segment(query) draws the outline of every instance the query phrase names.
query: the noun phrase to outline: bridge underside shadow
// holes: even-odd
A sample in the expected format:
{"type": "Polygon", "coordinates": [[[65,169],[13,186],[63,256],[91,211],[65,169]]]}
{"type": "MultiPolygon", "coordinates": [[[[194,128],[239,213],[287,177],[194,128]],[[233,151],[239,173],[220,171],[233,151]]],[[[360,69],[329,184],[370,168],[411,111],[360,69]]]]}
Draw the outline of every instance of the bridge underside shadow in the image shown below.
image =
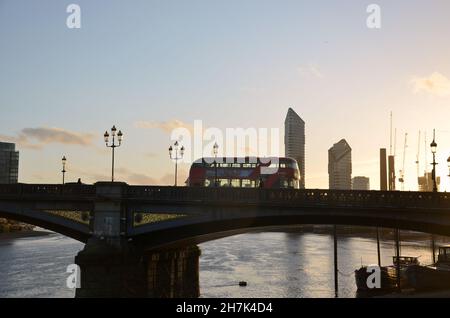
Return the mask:
{"type": "Polygon", "coordinates": [[[42,211],[33,209],[9,210],[4,207],[0,207],[0,218],[4,218],[25,223],[43,228],[63,235],[84,243],[86,243],[90,236],[88,225],[78,222],[71,219],[63,218],[55,214],[42,212],[42,211]]]}
{"type": "Polygon", "coordinates": [[[230,236],[254,231],[300,225],[335,225],[358,226],[386,228],[414,231],[445,236],[450,236],[450,226],[436,223],[438,222],[427,222],[421,219],[394,219],[390,217],[382,216],[372,217],[368,216],[348,215],[319,215],[307,214],[305,215],[288,215],[266,216],[206,221],[202,220],[198,222],[192,221],[185,224],[178,223],[177,226],[170,227],[171,222],[167,222],[167,227],[162,229],[154,229],[147,233],[139,234],[132,237],[134,243],[148,250],[170,248],[178,248],[202,243],[230,236]]]}

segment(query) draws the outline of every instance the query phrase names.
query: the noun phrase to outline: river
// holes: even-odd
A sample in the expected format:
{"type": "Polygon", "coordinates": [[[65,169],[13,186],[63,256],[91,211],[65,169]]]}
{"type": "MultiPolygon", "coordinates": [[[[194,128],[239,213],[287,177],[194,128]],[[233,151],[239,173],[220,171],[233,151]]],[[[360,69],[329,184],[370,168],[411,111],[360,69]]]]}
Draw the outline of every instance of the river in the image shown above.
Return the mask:
{"type": "MultiPolygon", "coordinates": [[[[327,233],[317,233],[298,230],[287,232],[263,232],[238,235],[201,244],[200,273],[201,297],[334,297],[333,250],[333,237],[327,233]],[[238,287],[238,281],[245,281],[249,284],[245,287],[238,287]]],[[[67,266],[73,263],[75,254],[83,248],[83,244],[55,233],[51,233],[47,235],[28,237],[17,237],[6,235],[0,235],[0,297],[74,297],[74,290],[66,288],[67,266]]],[[[363,264],[377,264],[376,242],[371,235],[339,235],[338,242],[339,276],[339,297],[355,297],[355,287],[353,271],[363,264]]],[[[419,256],[422,264],[431,264],[431,254],[427,237],[422,236],[402,243],[402,255],[411,256],[419,256]]],[[[394,253],[394,242],[384,237],[381,241],[381,252],[383,265],[391,264],[394,253]]]]}

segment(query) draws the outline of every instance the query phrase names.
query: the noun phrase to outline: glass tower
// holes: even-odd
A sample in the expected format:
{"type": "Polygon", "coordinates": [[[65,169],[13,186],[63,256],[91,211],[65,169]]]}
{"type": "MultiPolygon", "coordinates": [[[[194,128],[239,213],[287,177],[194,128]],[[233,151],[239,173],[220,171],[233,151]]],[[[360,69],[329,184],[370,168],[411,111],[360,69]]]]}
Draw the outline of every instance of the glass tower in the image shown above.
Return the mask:
{"type": "Polygon", "coordinates": [[[18,182],[19,158],[19,152],[15,150],[15,144],[11,143],[0,142],[0,184],[10,184],[18,182]]]}

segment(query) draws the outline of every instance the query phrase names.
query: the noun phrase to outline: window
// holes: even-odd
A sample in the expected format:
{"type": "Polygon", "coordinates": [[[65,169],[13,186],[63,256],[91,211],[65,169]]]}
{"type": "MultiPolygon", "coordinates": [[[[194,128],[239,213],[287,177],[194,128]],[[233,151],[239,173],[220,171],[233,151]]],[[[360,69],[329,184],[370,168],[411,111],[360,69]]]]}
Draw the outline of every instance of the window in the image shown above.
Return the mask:
{"type": "Polygon", "coordinates": [[[245,179],[243,179],[242,182],[242,187],[245,188],[252,188],[256,187],[256,183],[255,180],[245,179]]]}
{"type": "Polygon", "coordinates": [[[231,186],[234,187],[241,187],[241,180],[239,179],[231,179],[231,186]]]}
{"type": "Polygon", "coordinates": [[[228,179],[218,179],[218,185],[221,187],[228,187],[230,184],[230,180],[228,179]]]}

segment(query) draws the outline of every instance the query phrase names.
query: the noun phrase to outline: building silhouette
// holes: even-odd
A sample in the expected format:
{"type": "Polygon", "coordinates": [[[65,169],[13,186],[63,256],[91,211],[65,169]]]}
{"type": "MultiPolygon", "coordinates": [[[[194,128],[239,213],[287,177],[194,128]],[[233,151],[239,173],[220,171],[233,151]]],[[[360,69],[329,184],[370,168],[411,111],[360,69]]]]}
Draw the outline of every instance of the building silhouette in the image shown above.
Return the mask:
{"type": "Polygon", "coordinates": [[[370,179],[367,177],[361,176],[357,176],[352,178],[352,189],[355,190],[370,190],[370,179]]]}
{"type": "Polygon", "coordinates": [[[19,152],[15,150],[15,144],[11,143],[0,142],[0,184],[12,184],[18,182],[19,158],[19,152]]]}
{"type": "Polygon", "coordinates": [[[305,123],[299,115],[290,107],[286,115],[285,124],[285,133],[284,137],[285,149],[285,156],[292,158],[296,160],[299,166],[300,174],[300,188],[303,189],[305,188],[305,123]]]}
{"type": "Polygon", "coordinates": [[[328,152],[328,162],[329,184],[329,189],[333,189],[352,190],[352,182],[351,177],[352,171],[351,152],[351,148],[345,139],[342,139],[331,147],[328,152]]]}
{"type": "MultiPolygon", "coordinates": [[[[433,188],[434,186],[431,172],[425,172],[423,176],[418,177],[418,191],[423,192],[433,192],[433,188]]],[[[438,191],[439,191],[440,183],[440,177],[436,175],[436,183],[438,191]]]]}

